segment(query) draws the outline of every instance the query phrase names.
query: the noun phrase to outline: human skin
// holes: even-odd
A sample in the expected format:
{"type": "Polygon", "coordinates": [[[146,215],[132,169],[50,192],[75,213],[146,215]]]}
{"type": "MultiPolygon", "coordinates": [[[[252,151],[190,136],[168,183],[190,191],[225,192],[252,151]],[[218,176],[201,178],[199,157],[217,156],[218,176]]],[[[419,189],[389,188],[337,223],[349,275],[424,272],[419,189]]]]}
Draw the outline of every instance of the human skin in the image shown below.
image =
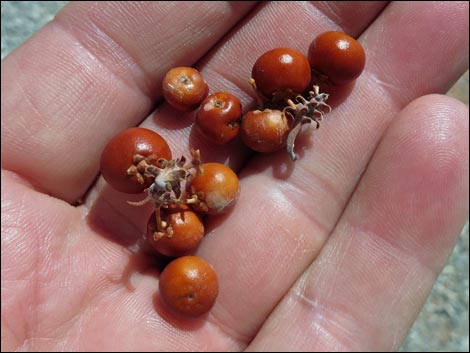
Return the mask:
{"type": "Polygon", "coordinates": [[[468,2],[328,3],[281,2],[264,4],[212,2],[190,7],[174,2],[131,3],[70,3],[54,20],[2,61],[1,153],[2,163],[2,265],[2,350],[303,350],[397,350],[415,319],[456,240],[468,212],[468,110],[462,103],[442,95],[468,67],[468,2]],[[209,315],[197,320],[176,319],[158,303],[158,271],[154,258],[138,248],[151,208],[131,208],[125,201],[139,199],[112,190],[99,175],[99,154],[108,141],[123,128],[139,125],[156,131],[167,139],[175,156],[188,153],[190,147],[201,148],[203,162],[226,162],[239,172],[242,190],[236,208],[224,219],[207,219],[208,233],[196,254],[211,263],[217,272],[220,286],[219,297],[209,315]],[[261,54],[275,47],[289,46],[306,53],[312,38],[326,30],[342,30],[359,39],[366,52],[366,67],[348,97],[325,116],[320,130],[300,135],[295,148],[301,158],[292,164],[284,150],[268,155],[254,155],[238,142],[216,149],[191,130],[191,125],[164,104],[150,111],[161,98],[161,82],[169,67],[202,63],[199,68],[213,91],[228,91],[240,97],[244,107],[255,106],[249,81],[252,65],[261,54]],[[276,36],[265,25],[275,23],[276,36]],[[220,40],[221,50],[208,51],[220,40]]]}

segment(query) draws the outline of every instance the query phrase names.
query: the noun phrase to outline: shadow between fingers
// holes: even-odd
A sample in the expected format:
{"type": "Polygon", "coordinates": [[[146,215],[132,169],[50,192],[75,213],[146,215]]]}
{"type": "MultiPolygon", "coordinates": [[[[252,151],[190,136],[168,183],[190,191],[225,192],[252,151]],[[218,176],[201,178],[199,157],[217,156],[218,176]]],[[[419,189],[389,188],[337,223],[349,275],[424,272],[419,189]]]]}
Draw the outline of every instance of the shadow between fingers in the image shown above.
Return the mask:
{"type": "Polygon", "coordinates": [[[151,114],[151,118],[154,123],[158,126],[165,129],[172,130],[180,130],[188,127],[194,123],[197,110],[192,111],[188,112],[179,111],[175,109],[170,106],[163,104],[151,114]]]}
{"type": "Polygon", "coordinates": [[[130,205],[127,201],[139,201],[145,198],[145,194],[127,194],[118,192],[107,185],[100,192],[90,209],[86,219],[88,224],[91,229],[101,236],[124,247],[130,247],[136,245],[145,237],[147,221],[153,211],[153,207],[150,204],[138,207],[130,205]]]}
{"type": "Polygon", "coordinates": [[[297,164],[305,157],[307,153],[315,153],[313,140],[317,130],[313,129],[311,125],[305,125],[297,137],[295,147],[295,152],[298,157],[298,161],[292,161],[285,146],[281,149],[275,152],[269,153],[257,153],[249,164],[249,168],[244,169],[244,177],[265,173],[270,170],[273,177],[279,180],[286,180],[291,176],[295,169],[297,164]]]}
{"type": "MultiPolygon", "coordinates": [[[[330,106],[334,109],[338,107],[343,104],[352,92],[356,84],[356,80],[349,83],[341,86],[336,86],[329,84],[323,83],[319,85],[320,89],[320,92],[325,93],[329,95],[327,102],[330,106]]],[[[327,117],[327,114],[324,116],[327,117]]]]}

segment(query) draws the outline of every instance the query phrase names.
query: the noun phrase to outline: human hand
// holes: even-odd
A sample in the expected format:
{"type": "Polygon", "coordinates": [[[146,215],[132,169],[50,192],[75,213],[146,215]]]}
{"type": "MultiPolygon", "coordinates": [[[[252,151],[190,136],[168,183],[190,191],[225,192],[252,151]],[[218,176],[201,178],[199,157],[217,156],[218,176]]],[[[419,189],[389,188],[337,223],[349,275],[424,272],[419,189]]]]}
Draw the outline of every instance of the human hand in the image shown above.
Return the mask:
{"type": "Polygon", "coordinates": [[[383,9],[383,3],[313,5],[301,3],[271,3],[254,8],[254,3],[204,3],[194,7],[178,3],[109,3],[104,4],[72,3],[55,20],[2,62],[2,349],[45,350],[396,350],[415,318],[454,243],[468,210],[468,108],[448,97],[425,94],[444,91],[468,66],[468,3],[397,3],[383,9]],[[241,174],[242,190],[238,204],[228,217],[207,219],[210,231],[197,253],[215,266],[220,282],[220,295],[209,316],[188,321],[172,317],[157,301],[158,275],[154,258],[137,249],[150,209],[134,208],[125,203],[131,197],[114,191],[100,178],[95,184],[101,149],[118,131],[141,123],[166,137],[175,155],[187,154],[190,147],[201,148],[203,161],[226,161],[241,174]],[[300,135],[296,148],[302,158],[293,165],[285,152],[251,157],[250,152],[237,143],[221,148],[212,146],[191,129],[191,117],[176,112],[164,105],[145,118],[161,94],[159,86],[166,71],[176,65],[192,65],[202,56],[199,66],[213,91],[225,89],[241,97],[246,106],[254,102],[248,80],[252,66],[258,56],[274,47],[289,46],[304,52],[317,33],[337,28],[360,38],[367,54],[367,66],[347,99],[326,116],[321,130],[300,135]],[[247,20],[228,30],[249,13],[247,20]],[[83,205],[70,206],[83,197],[83,205]]]}

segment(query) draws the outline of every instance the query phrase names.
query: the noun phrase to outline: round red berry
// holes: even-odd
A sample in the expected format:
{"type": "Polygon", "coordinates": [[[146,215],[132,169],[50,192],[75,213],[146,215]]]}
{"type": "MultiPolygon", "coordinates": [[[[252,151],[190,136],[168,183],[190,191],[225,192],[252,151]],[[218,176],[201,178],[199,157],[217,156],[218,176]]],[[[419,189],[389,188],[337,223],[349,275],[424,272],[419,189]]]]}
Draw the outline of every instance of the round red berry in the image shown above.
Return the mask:
{"type": "Polygon", "coordinates": [[[204,235],[204,226],[200,218],[191,210],[185,204],[178,207],[171,207],[167,209],[162,208],[160,218],[164,223],[164,227],[157,227],[157,218],[155,212],[150,216],[147,227],[147,239],[156,251],[163,255],[174,257],[185,255],[190,251],[196,249],[200,243],[204,235]]]}
{"type": "Polygon", "coordinates": [[[267,98],[272,98],[273,95],[283,98],[303,93],[308,88],[311,78],[311,69],[307,58],[303,54],[296,50],[289,48],[279,48],[268,51],[264,54],[256,61],[252,70],[252,77],[255,81],[256,87],[261,94],[267,98]]]}
{"type": "Polygon", "coordinates": [[[363,71],[365,64],[365,51],[361,45],[357,40],[342,32],[330,31],[321,34],[314,39],[310,45],[308,53],[308,57],[311,67],[315,71],[325,80],[335,85],[344,85],[356,79],[363,71]]]}
{"type": "Polygon", "coordinates": [[[258,152],[273,152],[278,150],[285,146],[289,130],[289,126],[288,121],[283,111],[266,109],[262,111],[258,110],[254,111],[249,111],[243,118],[240,133],[242,141],[250,148],[258,152]]]}
{"type": "Polygon", "coordinates": [[[162,86],[163,94],[166,101],[174,108],[181,111],[190,111],[195,110],[206,97],[209,91],[208,87],[204,79],[198,70],[190,67],[177,67],[170,70],[166,75],[163,81],[162,86]]]}
{"type": "Polygon", "coordinates": [[[240,185],[238,177],[232,169],[220,163],[205,163],[200,166],[200,170],[191,182],[190,190],[192,194],[196,194],[203,203],[203,207],[197,210],[209,214],[217,214],[225,212],[236,203],[240,190],[240,185]]]}
{"type": "Polygon", "coordinates": [[[140,193],[154,181],[136,173],[131,173],[130,169],[135,168],[136,162],[135,156],[140,156],[147,159],[147,161],[156,165],[158,158],[171,159],[171,152],[168,143],[157,133],[148,129],[135,127],[124,130],[111,139],[105,147],[101,155],[100,166],[101,171],[104,178],[112,187],[119,191],[127,193],[140,193]]]}
{"type": "Polygon", "coordinates": [[[242,108],[241,101],[235,96],[229,93],[223,92],[218,92],[207,97],[202,103],[196,117],[196,124],[203,135],[214,143],[219,144],[224,144],[229,142],[235,138],[238,134],[242,115],[242,108]]]}
{"type": "Polygon", "coordinates": [[[162,301],[174,312],[183,316],[196,317],[207,313],[213,306],[218,294],[218,279],[215,271],[209,263],[199,257],[193,256],[183,256],[172,261],[163,271],[160,276],[159,283],[159,291],[162,301]]]}

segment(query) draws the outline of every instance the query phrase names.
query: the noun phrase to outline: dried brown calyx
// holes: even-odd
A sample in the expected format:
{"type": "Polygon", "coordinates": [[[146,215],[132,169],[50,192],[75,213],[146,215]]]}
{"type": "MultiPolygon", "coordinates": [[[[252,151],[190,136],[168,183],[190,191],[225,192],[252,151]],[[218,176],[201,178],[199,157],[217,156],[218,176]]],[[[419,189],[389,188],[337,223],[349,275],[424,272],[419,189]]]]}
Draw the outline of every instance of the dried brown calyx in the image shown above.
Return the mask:
{"type": "Polygon", "coordinates": [[[200,169],[201,162],[200,157],[200,151],[191,149],[191,161],[187,162],[184,156],[176,159],[168,160],[162,158],[158,159],[151,157],[146,157],[139,155],[134,155],[134,164],[129,167],[128,172],[129,175],[136,175],[139,182],[143,184],[147,178],[153,181],[151,185],[145,190],[147,197],[141,201],[135,202],[128,201],[128,203],[134,206],[141,206],[149,202],[153,202],[155,206],[156,225],[157,227],[154,237],[172,236],[172,230],[161,217],[161,210],[171,207],[177,207],[183,205],[195,205],[197,208],[199,203],[202,203],[196,195],[188,192],[188,185],[193,177],[201,172],[200,169]]]}
{"type": "Polygon", "coordinates": [[[315,129],[319,128],[325,112],[322,108],[327,108],[330,113],[332,109],[331,106],[325,103],[329,96],[327,93],[320,93],[320,89],[318,85],[314,85],[308,93],[306,98],[302,95],[294,93],[292,90],[286,90],[274,93],[270,100],[262,94],[257,87],[255,80],[252,77],[249,82],[255,92],[257,101],[258,109],[262,110],[266,108],[279,109],[291,120],[290,125],[290,131],[287,140],[287,151],[291,159],[294,161],[298,159],[298,155],[294,152],[295,142],[296,138],[304,124],[310,124],[315,123],[315,129]]]}
{"type": "Polygon", "coordinates": [[[302,125],[307,124],[315,123],[315,128],[318,129],[323,118],[324,112],[322,108],[326,107],[330,113],[331,111],[331,106],[325,103],[328,98],[328,94],[319,92],[319,86],[314,85],[312,91],[309,92],[307,99],[300,95],[295,96],[295,102],[290,99],[286,100],[288,105],[282,110],[284,114],[292,119],[291,129],[288,135],[287,142],[287,150],[290,157],[294,162],[298,157],[294,150],[296,138],[301,129],[302,125]]]}

